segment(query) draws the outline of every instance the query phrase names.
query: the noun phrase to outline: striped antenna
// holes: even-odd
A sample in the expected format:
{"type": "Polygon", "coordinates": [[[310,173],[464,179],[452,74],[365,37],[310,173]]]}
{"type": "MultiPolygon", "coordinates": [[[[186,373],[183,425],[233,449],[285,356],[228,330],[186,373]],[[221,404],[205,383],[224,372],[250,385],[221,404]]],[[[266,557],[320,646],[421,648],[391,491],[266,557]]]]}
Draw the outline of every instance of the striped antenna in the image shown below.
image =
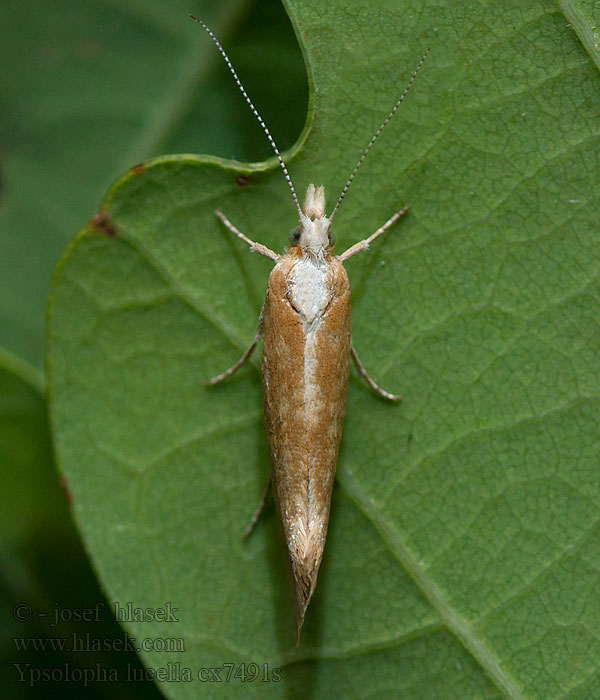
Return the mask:
{"type": "Polygon", "coordinates": [[[429,47],[421,58],[417,66],[413,72],[402,94],[386,118],[377,130],[367,146],[364,150],[356,165],[351,173],[329,218],[330,223],[331,223],[352,183],[357,172],[380,134],[390,121],[404,100],[412,85],[418,73],[430,51],[432,47],[429,47]]]}
{"type": "Polygon", "coordinates": [[[270,144],[273,149],[281,167],[286,181],[291,192],[294,203],[300,220],[302,212],[292,181],[286,166],[271,134],[259,113],[253,104],[245,90],[225,51],[211,29],[201,20],[191,15],[188,16],[204,28],[218,49],[226,63],[233,77],[245,100],[265,133],[270,144]]]}

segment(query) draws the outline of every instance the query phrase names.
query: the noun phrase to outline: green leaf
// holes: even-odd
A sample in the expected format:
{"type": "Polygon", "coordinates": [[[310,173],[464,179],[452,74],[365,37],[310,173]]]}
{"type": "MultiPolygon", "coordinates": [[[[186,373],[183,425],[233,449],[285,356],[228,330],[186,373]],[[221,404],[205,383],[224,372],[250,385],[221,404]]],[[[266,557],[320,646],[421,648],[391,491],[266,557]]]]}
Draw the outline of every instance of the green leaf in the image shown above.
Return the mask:
{"type": "Polygon", "coordinates": [[[10,493],[11,497],[4,500],[0,515],[1,531],[4,542],[28,539],[45,522],[53,508],[46,495],[47,487],[55,482],[44,399],[40,379],[25,363],[5,353],[0,353],[0,462],[5,468],[0,471],[1,484],[0,493],[5,494],[10,493]]]}
{"type": "Polygon", "coordinates": [[[178,622],[126,622],[135,638],[182,638],[187,653],[145,651],[141,657],[153,670],[178,661],[195,680],[164,680],[159,687],[170,698],[233,696],[456,698],[597,698],[600,673],[599,512],[597,419],[600,369],[598,310],[600,264],[596,249],[600,78],[576,29],[552,3],[490,2],[419,3],[322,3],[293,1],[289,12],[306,54],[312,87],[310,128],[286,159],[299,194],[311,182],[325,185],[333,203],[360,153],[398,96],[427,45],[433,49],[411,92],[367,159],[335,220],[339,251],[371,233],[407,201],[411,212],[367,253],[347,263],[353,287],[353,337],[358,353],[377,382],[405,396],[401,407],[380,401],[353,376],[325,558],[298,649],[294,647],[283,551],[272,507],[245,544],[239,539],[264,487],[268,461],[262,432],[258,362],[209,392],[203,383],[233,363],[252,340],[270,266],[222,229],[212,212],[218,207],[246,234],[279,251],[295,223],[293,206],[276,163],[245,165],[209,157],[175,156],[156,159],[128,172],[112,188],[96,220],[74,240],[57,270],[51,295],[48,349],[51,413],[58,458],[71,483],[75,516],[110,599],[144,608],[177,607],[178,622]],[[280,667],[283,681],[201,683],[197,674],[203,668],[254,663],[271,676],[280,667]]]}

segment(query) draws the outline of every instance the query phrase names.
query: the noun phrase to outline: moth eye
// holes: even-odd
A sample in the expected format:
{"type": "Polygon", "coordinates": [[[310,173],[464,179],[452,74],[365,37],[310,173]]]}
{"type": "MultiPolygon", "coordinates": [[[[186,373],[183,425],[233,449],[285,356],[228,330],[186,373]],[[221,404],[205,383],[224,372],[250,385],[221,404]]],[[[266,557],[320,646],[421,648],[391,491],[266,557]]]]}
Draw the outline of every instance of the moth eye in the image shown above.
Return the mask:
{"type": "Polygon", "coordinates": [[[298,226],[290,231],[288,238],[291,245],[297,245],[299,244],[300,236],[300,227],[298,226]]]}

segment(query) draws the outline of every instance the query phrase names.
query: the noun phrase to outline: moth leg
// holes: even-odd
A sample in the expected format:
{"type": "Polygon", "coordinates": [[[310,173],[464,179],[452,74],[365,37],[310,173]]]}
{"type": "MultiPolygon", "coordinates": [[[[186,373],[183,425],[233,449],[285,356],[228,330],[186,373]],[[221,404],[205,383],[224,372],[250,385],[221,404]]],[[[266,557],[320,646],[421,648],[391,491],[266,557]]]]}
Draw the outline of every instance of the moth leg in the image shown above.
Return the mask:
{"type": "Polygon", "coordinates": [[[280,256],[270,249],[262,244],[252,241],[235,227],[225,216],[219,209],[214,212],[227,228],[239,238],[250,246],[251,252],[256,252],[276,262],[280,259],[280,256]]]}
{"type": "Polygon", "coordinates": [[[267,499],[269,495],[271,486],[271,482],[270,477],[268,480],[259,504],[252,517],[248,525],[244,531],[242,535],[242,540],[245,540],[251,532],[253,528],[261,514],[265,506],[267,499]]]}
{"type": "Polygon", "coordinates": [[[379,387],[372,378],[368,375],[353,346],[351,344],[351,355],[356,365],[358,372],[373,390],[381,396],[391,401],[398,402],[402,401],[402,397],[388,392],[379,387]]]}
{"type": "Polygon", "coordinates": [[[386,230],[407,211],[410,205],[405,205],[402,209],[397,212],[389,219],[369,237],[355,244],[338,256],[338,259],[343,262],[353,256],[363,251],[368,250],[369,244],[386,230]]]}
{"type": "Polygon", "coordinates": [[[252,343],[237,362],[227,370],[211,379],[205,384],[208,386],[214,385],[222,381],[233,374],[240,367],[248,361],[256,347],[263,334],[263,327],[264,305],[259,317],[259,320],[257,330],[252,343]]]}

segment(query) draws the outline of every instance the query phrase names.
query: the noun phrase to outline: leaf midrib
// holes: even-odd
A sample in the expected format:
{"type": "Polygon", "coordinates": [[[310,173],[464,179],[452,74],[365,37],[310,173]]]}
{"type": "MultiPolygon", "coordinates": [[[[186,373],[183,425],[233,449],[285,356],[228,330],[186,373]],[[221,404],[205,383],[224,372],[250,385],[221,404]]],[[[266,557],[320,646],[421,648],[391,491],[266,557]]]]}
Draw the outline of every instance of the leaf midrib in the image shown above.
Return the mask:
{"type": "Polygon", "coordinates": [[[485,672],[506,695],[513,700],[526,700],[524,696],[517,687],[514,680],[501,666],[496,656],[483,643],[461,615],[449,605],[441,591],[427,575],[384,518],[377,511],[346,470],[339,470],[336,476],[339,482],[364,515],[369,519],[388,547],[414,581],[440,618],[465,647],[485,672]]]}
{"type": "Polygon", "coordinates": [[[592,29],[581,14],[576,8],[572,0],[559,0],[562,13],[571,25],[584,48],[598,69],[600,69],[600,52],[597,48],[597,41],[593,34],[592,29]]]}

